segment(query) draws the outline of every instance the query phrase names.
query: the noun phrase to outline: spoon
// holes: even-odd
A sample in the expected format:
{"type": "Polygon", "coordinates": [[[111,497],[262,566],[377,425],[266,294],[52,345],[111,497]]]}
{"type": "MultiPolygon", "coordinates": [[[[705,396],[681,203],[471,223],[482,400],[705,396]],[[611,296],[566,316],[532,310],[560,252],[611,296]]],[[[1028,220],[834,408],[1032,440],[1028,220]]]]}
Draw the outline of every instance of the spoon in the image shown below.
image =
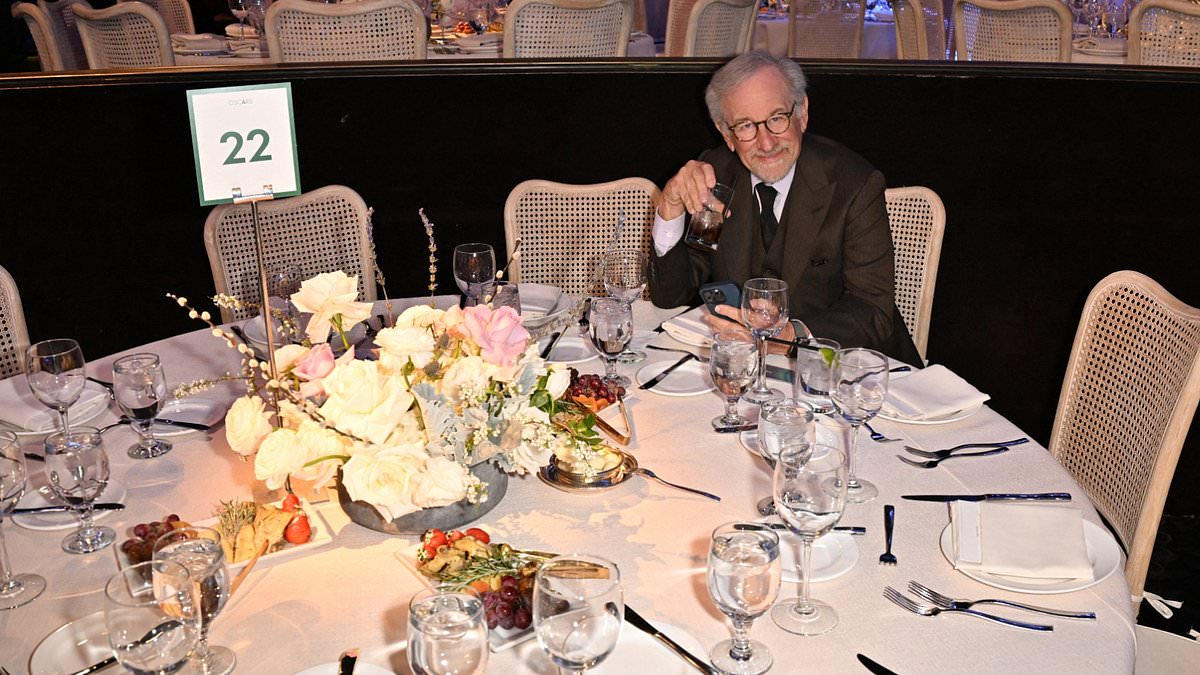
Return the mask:
{"type": "Polygon", "coordinates": [[[719,496],[700,490],[676,484],[661,478],[651,470],[640,467],[633,470],[633,473],[645,476],[671,487],[696,494],[719,502],[721,499],[719,496]]]}

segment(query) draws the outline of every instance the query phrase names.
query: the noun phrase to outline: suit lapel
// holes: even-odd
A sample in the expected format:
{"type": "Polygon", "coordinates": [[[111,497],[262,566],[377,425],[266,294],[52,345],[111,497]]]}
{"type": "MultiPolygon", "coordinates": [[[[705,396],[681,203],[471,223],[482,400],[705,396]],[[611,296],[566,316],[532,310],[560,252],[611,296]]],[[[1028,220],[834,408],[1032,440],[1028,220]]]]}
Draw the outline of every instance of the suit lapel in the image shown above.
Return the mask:
{"type": "Polygon", "coordinates": [[[784,253],[781,263],[789,269],[788,278],[798,278],[808,268],[815,242],[830,206],[836,183],[829,180],[822,158],[809,148],[801,151],[792,185],[781,219],[784,253]]]}
{"type": "Polygon", "coordinates": [[[716,279],[727,279],[740,284],[746,280],[742,278],[743,271],[751,269],[755,249],[760,239],[757,216],[757,208],[749,172],[737,159],[736,154],[733,158],[732,179],[735,183],[731,217],[726,221],[720,240],[721,254],[719,258],[725,269],[716,271],[716,279]]]}

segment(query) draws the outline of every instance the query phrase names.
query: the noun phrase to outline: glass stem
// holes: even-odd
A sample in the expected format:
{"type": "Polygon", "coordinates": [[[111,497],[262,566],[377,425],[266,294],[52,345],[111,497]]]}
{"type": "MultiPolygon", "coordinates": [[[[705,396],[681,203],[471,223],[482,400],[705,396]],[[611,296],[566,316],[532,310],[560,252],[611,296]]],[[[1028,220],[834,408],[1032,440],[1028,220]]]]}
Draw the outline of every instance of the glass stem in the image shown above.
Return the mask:
{"type": "Polygon", "coordinates": [[[606,369],[605,380],[613,381],[617,380],[618,376],[616,372],[616,364],[617,360],[616,357],[610,357],[606,355],[605,358],[606,363],[605,364],[606,369]]]}
{"type": "Polygon", "coordinates": [[[725,408],[724,421],[729,424],[735,424],[738,422],[737,411],[737,402],[739,397],[726,397],[725,408]]]}
{"type": "Polygon", "coordinates": [[[810,601],[810,583],[811,555],[813,538],[809,536],[802,536],[801,561],[801,582],[799,590],[798,603],[796,607],[797,612],[803,615],[811,615],[814,610],[810,601]]]}
{"type": "Polygon", "coordinates": [[[65,433],[69,430],[68,421],[68,414],[69,406],[65,405],[57,408],[60,418],[62,428],[61,430],[65,433]]]}
{"type": "Polygon", "coordinates": [[[154,440],[153,433],[153,419],[146,421],[136,421],[133,426],[139,437],[139,443],[142,448],[148,451],[153,447],[154,440]]]}
{"type": "Polygon", "coordinates": [[[752,651],[750,641],[748,635],[752,620],[735,617],[731,617],[731,621],[733,629],[733,636],[732,643],[729,654],[731,658],[737,661],[745,661],[750,659],[752,655],[752,651]]]}
{"type": "Polygon", "coordinates": [[[770,391],[766,383],[766,335],[755,335],[756,344],[758,353],[758,371],[754,388],[758,392],[770,391]]]}
{"type": "Polygon", "coordinates": [[[847,484],[849,490],[858,490],[862,486],[856,476],[857,458],[857,451],[856,451],[858,432],[861,425],[851,425],[851,431],[848,452],[849,466],[847,484]]]}
{"type": "Polygon", "coordinates": [[[87,500],[79,506],[78,512],[80,523],[80,529],[79,533],[81,537],[92,539],[94,527],[93,520],[93,500],[87,500]]]}
{"type": "Polygon", "coordinates": [[[13,594],[20,589],[21,584],[13,580],[9,558],[3,532],[3,516],[0,514],[0,596],[13,594]]]}

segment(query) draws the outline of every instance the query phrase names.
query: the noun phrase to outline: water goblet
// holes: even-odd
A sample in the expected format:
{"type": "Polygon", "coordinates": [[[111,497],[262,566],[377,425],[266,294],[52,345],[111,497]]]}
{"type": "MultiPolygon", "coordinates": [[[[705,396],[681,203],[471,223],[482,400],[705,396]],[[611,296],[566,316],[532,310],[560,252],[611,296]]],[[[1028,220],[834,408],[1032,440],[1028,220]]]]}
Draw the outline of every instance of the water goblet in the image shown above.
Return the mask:
{"type": "Polygon", "coordinates": [[[765,367],[765,360],[767,353],[766,338],[776,336],[789,321],[788,300],[788,284],[782,280],[767,278],[755,278],[746,281],[743,287],[741,298],[742,320],[756,340],[759,360],[757,378],[753,387],[743,395],[745,401],[760,404],[773,399],[782,398],[782,393],[769,387],[766,382],[765,367]]]}
{"type": "Polygon", "coordinates": [[[468,243],[459,245],[454,249],[453,271],[456,282],[460,290],[466,297],[466,306],[473,306],[481,303],[485,297],[490,296],[492,287],[496,279],[496,266],[494,250],[491,245],[483,243],[468,243]]]}
{"type": "Polygon", "coordinates": [[[611,386],[626,386],[630,384],[630,378],[616,374],[616,363],[619,355],[628,345],[632,338],[633,328],[631,307],[617,298],[592,298],[588,314],[588,323],[590,336],[593,344],[604,358],[606,371],[604,378],[605,383],[611,386]]]}
{"type": "MultiPolygon", "coordinates": [[[[641,297],[648,283],[647,271],[648,259],[644,252],[632,250],[613,250],[605,253],[602,258],[603,284],[608,295],[624,302],[632,308],[632,303],[641,297]]],[[[621,363],[635,363],[645,360],[647,354],[643,351],[627,348],[617,357],[621,363]]]]}
{"type": "Polygon", "coordinates": [[[113,363],[113,392],[119,407],[132,421],[131,425],[139,437],[139,441],[127,449],[128,456],[135,459],[146,459],[161,456],[172,449],[172,443],[154,437],[153,430],[154,421],[168,395],[164,372],[158,356],[151,353],[136,353],[119,359],[113,363]]]}
{"type": "Polygon", "coordinates": [[[209,645],[207,636],[213,620],[223,609],[230,595],[230,580],[221,541],[221,534],[215,529],[203,527],[189,527],[174,530],[160,536],[154,543],[153,559],[174,561],[184,566],[189,573],[199,617],[199,636],[189,662],[196,672],[206,675],[223,675],[233,671],[236,664],[236,656],[229,648],[209,645]]]}
{"type": "Polygon", "coordinates": [[[533,595],[533,621],[537,637],[543,649],[562,672],[580,674],[602,662],[616,646],[623,622],[624,608],[619,569],[615,564],[597,556],[575,554],[555,557],[545,562],[536,574],[533,595]]]}
{"type": "MultiPolygon", "coordinates": [[[[782,449],[786,446],[796,446],[807,443],[811,446],[814,441],[814,411],[808,403],[791,399],[782,399],[763,404],[760,411],[758,430],[758,443],[760,455],[773,468],[782,449]]],[[[759,500],[756,507],[759,514],[765,516],[774,514],[773,495],[759,500]]]]}
{"type": "Polygon", "coordinates": [[[109,643],[118,662],[133,673],[156,674],[177,672],[187,661],[199,637],[198,614],[187,569],[178,563],[164,560],[152,560],[126,567],[110,578],[105,586],[105,604],[104,613],[109,643]]]}
{"type": "Polygon", "coordinates": [[[38,401],[58,412],[61,424],[60,432],[68,429],[68,409],[80,396],[86,383],[85,361],[79,345],[74,339],[52,339],[32,344],[26,352],[26,372],[28,385],[38,401]]]}
{"type": "Polygon", "coordinates": [[[68,553],[85,554],[100,550],[112,544],[117,536],[111,528],[93,525],[93,502],[107,486],[110,474],[109,459],[104,448],[100,431],[94,427],[80,426],[65,432],[55,432],[44,440],[45,471],[51,491],[74,510],[80,522],[79,529],[62,540],[62,549],[68,553]]]}
{"type": "Polygon", "coordinates": [[[833,378],[833,369],[837,353],[842,348],[839,342],[830,339],[820,338],[797,338],[801,343],[801,347],[796,350],[795,376],[793,386],[794,398],[802,400],[810,404],[817,414],[827,414],[835,411],[830,396],[833,378]]]}
{"type": "Polygon", "coordinates": [[[35,574],[16,574],[12,572],[3,533],[3,521],[21,499],[27,487],[27,470],[24,455],[17,436],[9,431],[0,430],[0,610],[13,609],[31,602],[43,592],[46,586],[45,578],[35,574]]]}
{"type": "Polygon", "coordinates": [[[715,529],[712,533],[707,565],[707,584],[709,593],[719,610],[731,618],[733,637],[716,644],[709,653],[710,662],[721,672],[736,675],[756,675],[768,671],[774,660],[765,644],[749,639],[749,631],[754,620],[769,610],[777,598],[781,581],[779,536],[770,528],[758,523],[728,523],[715,529]]]}
{"type": "Polygon", "coordinates": [[[839,414],[851,425],[849,452],[849,471],[847,500],[852,503],[870,502],[879,493],[875,485],[856,476],[857,456],[857,442],[860,427],[871,420],[880,410],[887,394],[889,367],[887,358],[878,351],[862,348],[839,350],[834,370],[834,385],[831,396],[839,414]]]}
{"type": "Polygon", "coordinates": [[[784,447],[777,461],[773,479],[773,489],[777,513],[794,533],[801,539],[801,554],[799,563],[801,582],[798,597],[779,602],[771,611],[773,622],[786,631],[805,636],[826,633],[838,624],[838,616],[834,609],[825,603],[811,599],[810,588],[812,542],[832,529],[840,519],[846,500],[847,469],[845,455],[834,447],[801,445],[784,447]]]}
{"type": "Polygon", "coordinates": [[[715,386],[725,399],[725,411],[723,415],[713,418],[712,425],[716,431],[723,433],[743,430],[751,425],[751,421],[740,415],[737,409],[737,402],[753,381],[758,365],[754,343],[747,340],[739,333],[721,333],[714,336],[710,356],[710,374],[715,386]]]}
{"type": "Polygon", "coordinates": [[[242,27],[239,36],[244,36],[244,27],[248,12],[246,5],[245,0],[226,0],[232,15],[239,21],[239,25],[242,27]]]}
{"type": "Polygon", "coordinates": [[[688,233],[685,238],[685,243],[689,246],[705,252],[711,253],[718,250],[718,243],[725,218],[729,210],[728,206],[732,201],[734,194],[732,187],[717,183],[711,188],[709,194],[703,204],[703,208],[691,217],[688,233]]]}
{"type": "Polygon", "coordinates": [[[451,591],[436,589],[423,589],[410,599],[407,641],[408,664],[415,675],[481,675],[485,671],[489,655],[488,630],[484,618],[483,602],[475,592],[468,588],[459,591],[451,591]]]}

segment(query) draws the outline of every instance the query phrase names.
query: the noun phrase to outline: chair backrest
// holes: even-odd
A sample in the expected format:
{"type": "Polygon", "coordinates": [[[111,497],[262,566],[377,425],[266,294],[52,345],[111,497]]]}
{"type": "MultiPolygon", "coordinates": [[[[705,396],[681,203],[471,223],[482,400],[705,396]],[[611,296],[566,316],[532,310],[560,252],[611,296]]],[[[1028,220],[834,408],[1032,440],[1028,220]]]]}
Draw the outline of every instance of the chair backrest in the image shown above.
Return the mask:
{"type": "Polygon", "coordinates": [[[603,292],[602,284],[598,275],[599,258],[611,242],[619,216],[623,210],[625,221],[618,247],[649,251],[658,189],[654,183],[644,178],[631,177],[601,184],[571,185],[541,180],[531,180],[520,183],[509,193],[504,212],[506,243],[510,260],[517,239],[521,240],[520,253],[510,267],[511,280],[555,285],[568,294],[580,297],[603,292]]]}
{"type": "Polygon", "coordinates": [[[92,8],[86,0],[38,0],[37,5],[46,15],[50,21],[59,50],[63,70],[71,71],[88,69],[88,63],[80,34],[75,25],[75,16],[72,7],[92,8]]]}
{"type": "Polygon", "coordinates": [[[847,58],[856,59],[860,57],[866,4],[866,0],[849,0],[834,2],[823,0],[795,0],[788,5],[789,18],[788,33],[788,56],[792,58],[847,58]]]}
{"type": "Polygon", "coordinates": [[[1200,66],[1200,5],[1182,0],[1143,0],[1133,8],[1128,25],[1129,51],[1127,60],[1129,64],[1164,66],[1178,66],[1195,67],[1200,66]]]}
{"type": "Polygon", "coordinates": [[[120,68],[131,68],[175,65],[174,57],[166,24],[157,11],[142,2],[133,1],[119,3],[111,7],[97,10],[75,6],[76,25],[82,39],[89,67],[95,69],[120,68]]]}
{"type": "MultiPolygon", "coordinates": [[[[159,12],[167,26],[169,34],[184,33],[193,35],[196,31],[190,5],[187,0],[141,0],[159,12]]],[[[125,3],[131,0],[118,0],[125,3]]]]}
{"type": "Polygon", "coordinates": [[[1113,528],[1128,552],[1125,574],[1135,603],[1140,602],[1157,528],[1182,446],[1200,398],[1200,310],[1182,303],[1153,280],[1137,272],[1121,271],[1104,278],[1093,288],[1084,306],[1060,394],[1049,450],[1087,492],[1098,511],[1113,528]]]}
{"type": "Polygon", "coordinates": [[[505,16],[503,54],[504,58],[581,57],[626,57],[633,18],[631,0],[517,0],[509,5],[505,16]]]}
{"type": "Polygon", "coordinates": [[[44,11],[34,4],[29,2],[17,2],[12,5],[11,9],[13,18],[20,18],[24,20],[34,41],[37,51],[42,70],[47,72],[64,70],[59,47],[51,21],[44,11]]]}
{"type": "Polygon", "coordinates": [[[700,0],[694,4],[687,24],[683,57],[730,57],[745,53],[749,49],[756,23],[758,0],[700,0]]]}
{"type": "Polygon", "coordinates": [[[936,193],[928,188],[913,186],[885,190],[886,207],[895,253],[895,301],[921,358],[926,359],[929,329],[937,274],[946,220],[944,205],[936,193]]]}
{"type": "Polygon", "coordinates": [[[897,58],[901,60],[946,60],[946,29],[942,9],[942,0],[895,0],[892,2],[896,40],[897,58]]]}
{"type": "Polygon", "coordinates": [[[1071,54],[1071,35],[1073,19],[1070,11],[1061,0],[954,0],[955,45],[958,60],[1028,62],[1069,62],[1071,54]]]}
{"type": "Polygon", "coordinates": [[[666,30],[663,55],[669,57],[681,57],[685,55],[687,33],[693,7],[698,4],[699,0],[669,0],[666,30]]]}
{"type": "MultiPolygon", "coordinates": [[[[260,202],[258,207],[265,268],[292,265],[299,267],[305,278],[321,273],[343,270],[347,275],[358,276],[360,300],[373,302],[377,298],[370,229],[370,211],[361,197],[353,189],[334,184],[293,197],[260,202]]],[[[261,293],[250,204],[219,205],[210,212],[204,227],[204,239],[216,290],[249,303],[260,303],[261,293]]],[[[223,322],[255,316],[255,307],[240,310],[222,309],[223,322]]]]}
{"type": "Polygon", "coordinates": [[[394,60],[423,60],[426,56],[427,32],[426,19],[420,7],[412,0],[366,0],[337,4],[328,4],[306,0],[278,0],[267,10],[265,20],[268,48],[272,62],[316,62],[394,60]]]}
{"type": "Polygon", "coordinates": [[[0,266],[0,378],[7,378],[24,372],[24,356],[29,346],[29,339],[20,295],[14,279],[4,268],[0,266]]]}

